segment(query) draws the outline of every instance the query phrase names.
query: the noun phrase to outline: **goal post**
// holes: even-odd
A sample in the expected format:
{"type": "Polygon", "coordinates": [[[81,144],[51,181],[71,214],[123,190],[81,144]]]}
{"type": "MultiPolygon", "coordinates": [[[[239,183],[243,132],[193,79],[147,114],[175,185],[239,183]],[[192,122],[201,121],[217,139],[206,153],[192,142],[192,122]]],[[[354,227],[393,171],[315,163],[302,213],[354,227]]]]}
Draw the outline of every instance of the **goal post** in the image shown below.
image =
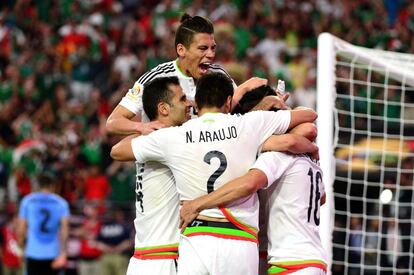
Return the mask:
{"type": "Polygon", "coordinates": [[[333,117],[334,95],[333,91],[335,87],[335,78],[334,73],[335,55],[333,41],[334,37],[327,33],[323,33],[318,38],[317,73],[317,108],[318,118],[317,123],[318,131],[317,144],[319,147],[320,163],[323,173],[323,181],[325,185],[326,201],[320,210],[320,234],[322,243],[327,253],[328,266],[331,267],[332,251],[332,238],[334,214],[332,210],[334,204],[333,199],[333,192],[332,188],[334,179],[333,146],[326,145],[333,145],[333,117]]]}
{"type": "Polygon", "coordinates": [[[328,254],[329,274],[414,274],[414,136],[414,55],[366,48],[350,44],[328,33],[321,33],[318,39],[317,74],[317,88],[318,136],[317,141],[327,197],[326,204],[321,207],[321,239],[328,254]]]}

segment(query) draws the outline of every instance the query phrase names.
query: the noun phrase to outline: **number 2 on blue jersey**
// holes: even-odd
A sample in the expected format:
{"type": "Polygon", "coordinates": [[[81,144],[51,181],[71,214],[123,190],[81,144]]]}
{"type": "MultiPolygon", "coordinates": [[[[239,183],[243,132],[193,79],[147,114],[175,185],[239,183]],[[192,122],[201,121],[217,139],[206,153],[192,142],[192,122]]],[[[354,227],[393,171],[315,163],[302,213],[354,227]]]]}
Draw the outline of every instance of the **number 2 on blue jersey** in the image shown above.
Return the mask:
{"type": "Polygon", "coordinates": [[[41,218],[40,227],[40,231],[43,233],[49,233],[50,231],[47,226],[48,223],[50,219],[51,214],[49,209],[43,208],[40,209],[41,218]]]}

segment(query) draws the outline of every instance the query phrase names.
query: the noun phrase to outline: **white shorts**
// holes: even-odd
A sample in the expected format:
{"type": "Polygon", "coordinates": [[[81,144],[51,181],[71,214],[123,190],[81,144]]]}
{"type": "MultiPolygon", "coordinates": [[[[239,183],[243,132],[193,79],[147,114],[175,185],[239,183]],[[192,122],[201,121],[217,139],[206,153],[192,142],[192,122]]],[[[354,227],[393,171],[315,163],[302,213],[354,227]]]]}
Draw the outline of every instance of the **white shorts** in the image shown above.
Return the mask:
{"type": "Polygon", "coordinates": [[[143,260],[138,259],[134,257],[131,257],[128,267],[126,275],[154,275],[158,274],[167,275],[177,275],[176,266],[176,260],[170,259],[143,260]]]}
{"type": "Polygon", "coordinates": [[[179,247],[178,275],[215,275],[232,274],[257,275],[258,269],[258,248],[255,242],[240,240],[227,239],[204,235],[188,237],[181,235],[179,247]]]}

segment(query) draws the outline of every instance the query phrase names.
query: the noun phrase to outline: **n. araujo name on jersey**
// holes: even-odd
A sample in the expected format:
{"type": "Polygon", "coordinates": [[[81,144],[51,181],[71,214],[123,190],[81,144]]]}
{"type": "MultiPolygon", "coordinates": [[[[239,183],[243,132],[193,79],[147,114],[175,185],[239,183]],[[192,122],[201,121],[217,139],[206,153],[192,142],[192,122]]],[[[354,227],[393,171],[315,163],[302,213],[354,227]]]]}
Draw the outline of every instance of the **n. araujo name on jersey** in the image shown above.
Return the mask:
{"type": "Polygon", "coordinates": [[[235,126],[230,126],[232,127],[228,127],[213,131],[200,131],[193,135],[193,131],[187,131],[186,134],[186,143],[203,142],[212,142],[228,140],[232,139],[236,139],[238,135],[237,130],[235,126]]]}
{"type": "MultiPolygon", "coordinates": [[[[169,167],[173,173],[176,181],[176,186],[182,200],[191,200],[215,190],[227,182],[247,172],[256,159],[257,152],[261,145],[270,135],[285,133],[290,123],[290,111],[273,112],[257,111],[241,116],[217,113],[208,113],[184,123],[181,127],[173,127],[160,129],[148,135],[132,139],[131,144],[136,160],[140,162],[157,161],[169,167]]],[[[258,209],[257,198],[253,196],[228,207],[235,217],[252,226],[257,228],[257,218],[256,213],[258,209]]],[[[203,210],[201,214],[211,217],[221,218],[225,215],[218,208],[214,209],[203,210]]]]}

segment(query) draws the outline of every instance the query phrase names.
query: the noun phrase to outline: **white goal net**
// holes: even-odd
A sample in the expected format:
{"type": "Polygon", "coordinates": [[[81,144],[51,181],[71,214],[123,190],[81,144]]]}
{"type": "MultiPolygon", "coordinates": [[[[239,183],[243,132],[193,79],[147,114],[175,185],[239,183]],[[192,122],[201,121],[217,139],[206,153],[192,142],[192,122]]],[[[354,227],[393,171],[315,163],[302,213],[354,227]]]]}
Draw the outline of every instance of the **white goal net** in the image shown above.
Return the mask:
{"type": "Polygon", "coordinates": [[[321,235],[329,255],[331,274],[414,274],[414,184],[413,180],[414,164],[414,55],[364,48],[352,45],[329,34],[323,32],[318,39],[318,95],[317,100],[318,122],[318,142],[327,195],[327,205],[321,208],[321,235]]]}

